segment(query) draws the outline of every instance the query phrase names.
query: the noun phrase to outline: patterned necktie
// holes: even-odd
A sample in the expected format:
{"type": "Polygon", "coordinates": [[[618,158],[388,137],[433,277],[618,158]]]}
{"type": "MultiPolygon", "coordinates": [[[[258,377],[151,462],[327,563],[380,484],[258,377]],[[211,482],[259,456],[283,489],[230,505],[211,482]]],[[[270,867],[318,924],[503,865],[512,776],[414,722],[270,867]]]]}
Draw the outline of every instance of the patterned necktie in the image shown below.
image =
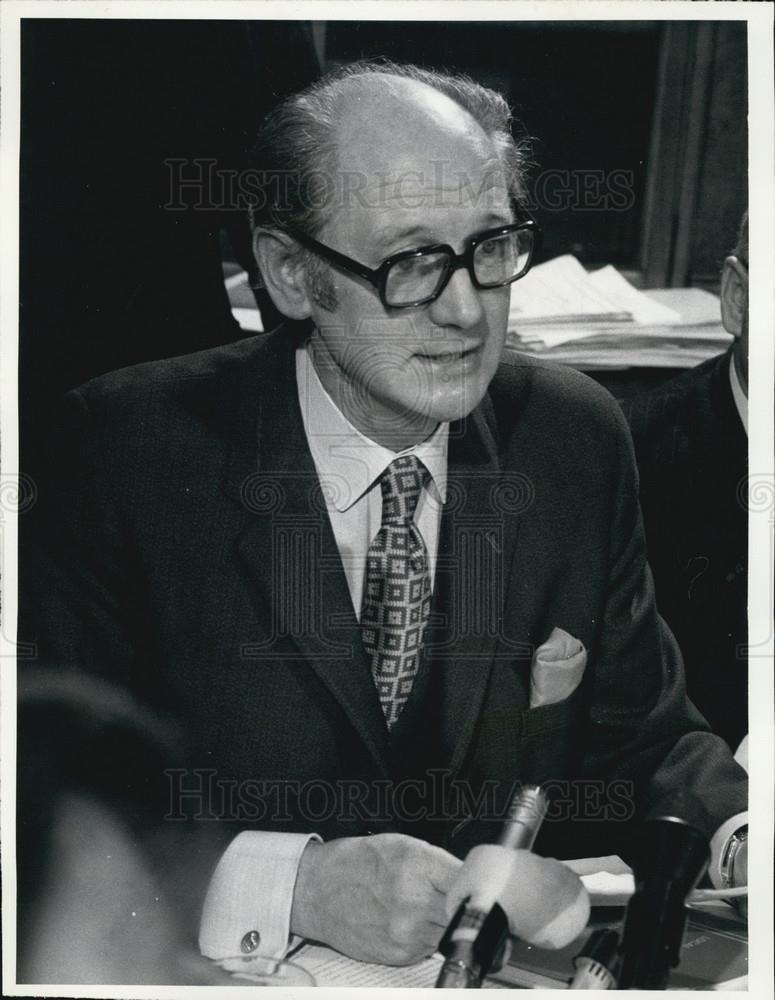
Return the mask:
{"type": "Polygon", "coordinates": [[[373,675],[388,727],[395,723],[409,696],[419,665],[424,630],[430,610],[431,585],[426,548],[413,519],[427,471],[416,456],[408,455],[394,460],[383,474],[380,482],[382,493],[382,526],[368,549],[366,580],[361,618],[361,627],[364,645],[371,659],[373,675]]]}

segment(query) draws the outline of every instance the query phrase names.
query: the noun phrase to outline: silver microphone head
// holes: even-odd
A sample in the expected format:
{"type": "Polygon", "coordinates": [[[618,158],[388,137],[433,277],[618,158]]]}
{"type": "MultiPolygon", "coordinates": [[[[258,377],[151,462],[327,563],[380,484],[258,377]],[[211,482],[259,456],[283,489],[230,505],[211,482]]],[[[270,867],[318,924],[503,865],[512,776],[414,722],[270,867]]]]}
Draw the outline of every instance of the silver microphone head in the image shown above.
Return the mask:
{"type": "Polygon", "coordinates": [[[512,798],[499,841],[500,845],[515,849],[531,850],[546,812],[548,804],[547,796],[539,786],[523,786],[512,798]]]}

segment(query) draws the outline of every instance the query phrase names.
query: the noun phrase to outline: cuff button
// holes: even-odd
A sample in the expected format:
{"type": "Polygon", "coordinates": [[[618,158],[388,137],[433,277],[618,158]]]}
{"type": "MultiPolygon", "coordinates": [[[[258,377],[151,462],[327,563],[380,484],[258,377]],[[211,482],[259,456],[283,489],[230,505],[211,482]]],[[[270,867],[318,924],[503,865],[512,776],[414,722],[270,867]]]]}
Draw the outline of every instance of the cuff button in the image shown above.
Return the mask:
{"type": "Polygon", "coordinates": [[[256,930],[251,930],[242,937],[240,946],[242,954],[250,954],[256,950],[260,942],[260,933],[256,930]]]}

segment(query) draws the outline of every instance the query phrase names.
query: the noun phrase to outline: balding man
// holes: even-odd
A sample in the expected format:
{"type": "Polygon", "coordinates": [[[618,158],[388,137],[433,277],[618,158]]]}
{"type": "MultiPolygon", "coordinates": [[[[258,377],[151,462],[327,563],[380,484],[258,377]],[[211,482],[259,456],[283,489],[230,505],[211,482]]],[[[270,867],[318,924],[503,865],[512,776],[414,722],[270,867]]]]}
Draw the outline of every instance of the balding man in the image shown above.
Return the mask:
{"type": "MultiPolygon", "coordinates": [[[[267,290],[288,321],[280,330],[224,349],[114,373],[70,396],[69,451],[57,482],[51,562],[41,597],[27,584],[42,655],[111,675],[155,706],[174,712],[189,737],[191,768],[171,773],[170,820],[221,821],[224,852],[213,863],[199,937],[204,953],[283,952],[291,932],[322,941],[359,959],[404,964],[434,951],[445,926],[445,896],[469,847],[494,836],[517,782],[546,782],[556,791],[553,820],[605,821],[616,836],[634,816],[679,815],[702,829],[720,858],[747,802],[744,775],[686,700],[677,646],[656,614],[639,518],[636,475],[626,426],[614,401],[583,375],[503,354],[511,284],[529,269],[537,230],[519,209],[522,159],[502,97],[468,80],[395,65],[358,63],[280,105],[262,131],[256,155],[260,190],[252,208],[256,256],[267,290]]],[[[542,849],[578,856],[585,824],[545,823],[542,849]]]]}

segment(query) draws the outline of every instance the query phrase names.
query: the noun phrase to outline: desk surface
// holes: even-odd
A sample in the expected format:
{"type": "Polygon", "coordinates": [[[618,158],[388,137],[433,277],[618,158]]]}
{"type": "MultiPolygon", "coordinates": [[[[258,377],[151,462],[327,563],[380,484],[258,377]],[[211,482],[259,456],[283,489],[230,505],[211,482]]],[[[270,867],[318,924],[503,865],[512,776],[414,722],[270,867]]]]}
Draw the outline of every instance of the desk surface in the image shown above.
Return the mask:
{"type": "MultiPolygon", "coordinates": [[[[726,904],[718,903],[692,908],[683,947],[682,962],[671,976],[670,989],[745,988],[744,979],[747,973],[747,927],[726,904]]],[[[311,973],[320,987],[399,987],[433,988],[441,967],[441,956],[435,956],[410,967],[383,966],[351,960],[324,946],[304,944],[294,953],[293,960],[311,973]]],[[[582,935],[564,949],[550,952],[515,941],[509,965],[484,985],[490,988],[564,988],[573,974],[573,960],[592,929],[604,926],[621,927],[624,914],[624,907],[594,908],[592,920],[582,935]]]]}

